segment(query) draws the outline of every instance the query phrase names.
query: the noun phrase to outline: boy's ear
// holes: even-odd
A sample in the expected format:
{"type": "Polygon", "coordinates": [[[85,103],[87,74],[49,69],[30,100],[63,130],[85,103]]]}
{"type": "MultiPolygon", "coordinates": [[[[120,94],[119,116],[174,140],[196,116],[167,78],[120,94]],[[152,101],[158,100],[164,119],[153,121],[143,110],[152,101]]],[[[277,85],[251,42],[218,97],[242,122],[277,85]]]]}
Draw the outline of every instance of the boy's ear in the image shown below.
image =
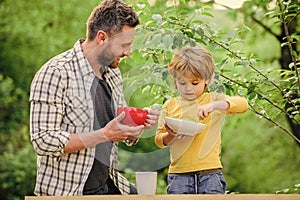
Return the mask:
{"type": "Polygon", "coordinates": [[[206,85],[210,83],[210,80],[206,80],[205,83],[206,85]]]}

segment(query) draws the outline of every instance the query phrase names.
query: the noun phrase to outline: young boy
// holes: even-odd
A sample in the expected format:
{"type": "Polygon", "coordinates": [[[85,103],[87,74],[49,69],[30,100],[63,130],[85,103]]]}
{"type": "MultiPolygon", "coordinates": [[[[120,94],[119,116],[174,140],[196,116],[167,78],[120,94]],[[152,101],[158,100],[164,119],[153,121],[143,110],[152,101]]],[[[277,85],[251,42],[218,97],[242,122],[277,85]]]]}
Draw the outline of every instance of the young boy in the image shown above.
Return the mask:
{"type": "Polygon", "coordinates": [[[168,67],[170,75],[173,77],[176,88],[181,95],[165,102],[159,121],[155,139],[156,145],[162,148],[169,146],[170,148],[171,162],[169,168],[167,194],[224,194],[226,191],[226,183],[223,175],[221,171],[222,166],[220,158],[221,144],[221,129],[224,115],[242,113],[246,112],[248,108],[248,104],[245,98],[237,96],[232,97],[219,93],[211,93],[207,92],[207,86],[210,82],[214,73],[215,66],[214,61],[210,53],[201,47],[187,47],[179,50],[174,56],[168,67]],[[174,132],[165,122],[165,117],[183,119],[202,123],[206,125],[205,129],[194,136],[188,136],[174,132]]]}

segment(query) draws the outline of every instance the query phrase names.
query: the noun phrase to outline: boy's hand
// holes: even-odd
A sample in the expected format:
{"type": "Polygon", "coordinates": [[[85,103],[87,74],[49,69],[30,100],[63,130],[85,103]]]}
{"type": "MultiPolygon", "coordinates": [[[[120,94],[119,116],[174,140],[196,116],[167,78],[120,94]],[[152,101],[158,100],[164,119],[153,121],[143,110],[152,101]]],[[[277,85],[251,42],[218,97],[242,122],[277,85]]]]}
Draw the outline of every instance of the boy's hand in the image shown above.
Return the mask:
{"type": "Polygon", "coordinates": [[[199,107],[198,110],[198,114],[200,118],[200,119],[204,119],[204,118],[208,117],[209,113],[213,111],[213,103],[208,103],[210,104],[205,104],[199,107]]]}
{"type": "Polygon", "coordinates": [[[165,123],[165,127],[167,131],[167,135],[164,138],[164,144],[167,145],[171,145],[174,141],[185,138],[185,137],[189,137],[191,136],[180,134],[179,134],[175,132],[166,124],[165,123]]]}
{"type": "Polygon", "coordinates": [[[170,137],[174,138],[176,136],[176,132],[174,132],[165,122],[165,127],[169,136],[170,137]]]}
{"type": "Polygon", "coordinates": [[[218,100],[220,101],[215,101],[211,103],[205,104],[201,106],[198,108],[198,112],[200,119],[204,119],[204,118],[208,117],[209,113],[210,113],[215,110],[221,110],[225,111],[230,108],[230,103],[225,100],[218,100]]]}

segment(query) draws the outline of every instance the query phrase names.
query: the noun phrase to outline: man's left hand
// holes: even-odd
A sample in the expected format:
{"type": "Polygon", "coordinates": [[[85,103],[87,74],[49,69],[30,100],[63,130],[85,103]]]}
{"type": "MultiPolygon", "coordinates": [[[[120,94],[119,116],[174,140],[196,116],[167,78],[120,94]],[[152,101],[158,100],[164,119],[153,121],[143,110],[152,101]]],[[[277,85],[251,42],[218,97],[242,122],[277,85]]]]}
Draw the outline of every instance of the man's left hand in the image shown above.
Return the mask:
{"type": "Polygon", "coordinates": [[[148,111],[147,118],[144,124],[145,125],[145,129],[152,129],[157,124],[160,114],[160,110],[156,108],[153,107],[149,109],[145,109],[148,111]]]}

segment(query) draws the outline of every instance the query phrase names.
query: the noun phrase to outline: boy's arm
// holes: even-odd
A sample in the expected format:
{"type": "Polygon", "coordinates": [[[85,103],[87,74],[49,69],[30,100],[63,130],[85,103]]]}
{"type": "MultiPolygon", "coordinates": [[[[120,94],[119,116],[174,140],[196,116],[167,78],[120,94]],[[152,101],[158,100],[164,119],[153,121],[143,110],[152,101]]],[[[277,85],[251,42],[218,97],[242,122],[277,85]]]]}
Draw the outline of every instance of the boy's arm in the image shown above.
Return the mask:
{"type": "Polygon", "coordinates": [[[220,100],[214,101],[210,103],[200,106],[198,112],[199,110],[199,117],[202,119],[208,117],[209,113],[213,112],[215,110],[219,110],[226,111],[226,113],[227,115],[232,114],[237,114],[246,112],[248,108],[248,104],[247,100],[243,97],[238,96],[230,97],[231,96],[225,96],[227,97],[223,100],[220,100]]]}
{"type": "Polygon", "coordinates": [[[230,106],[226,111],[226,114],[240,114],[246,112],[248,108],[248,102],[246,98],[238,96],[236,96],[226,97],[226,101],[229,102],[230,106]]]}
{"type": "Polygon", "coordinates": [[[213,112],[215,110],[221,110],[225,111],[229,109],[230,107],[230,103],[228,101],[224,100],[217,100],[219,101],[214,101],[210,103],[206,104],[203,105],[198,108],[198,111],[200,119],[204,119],[204,118],[208,117],[209,113],[213,112]]]}
{"type": "Polygon", "coordinates": [[[167,146],[164,143],[164,138],[167,133],[168,135],[165,125],[165,121],[164,119],[165,115],[165,111],[164,108],[161,112],[161,113],[158,120],[158,126],[156,132],[155,139],[155,143],[158,147],[163,148],[167,146]]]}
{"type": "Polygon", "coordinates": [[[158,121],[158,126],[156,132],[155,139],[155,143],[158,147],[162,148],[166,147],[173,141],[176,136],[176,133],[166,125],[165,121],[166,111],[167,113],[168,102],[167,102],[163,105],[163,109],[161,111],[158,121]]]}

